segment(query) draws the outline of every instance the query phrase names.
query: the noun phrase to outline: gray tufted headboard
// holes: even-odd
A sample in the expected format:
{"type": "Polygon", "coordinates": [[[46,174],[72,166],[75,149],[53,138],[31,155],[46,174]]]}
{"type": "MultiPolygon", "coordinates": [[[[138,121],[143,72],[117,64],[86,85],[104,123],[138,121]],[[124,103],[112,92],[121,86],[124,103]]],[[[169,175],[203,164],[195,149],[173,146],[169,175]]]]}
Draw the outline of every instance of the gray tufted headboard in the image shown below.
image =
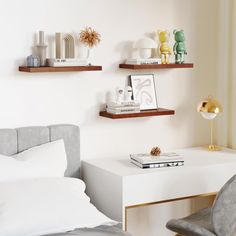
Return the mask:
{"type": "Polygon", "coordinates": [[[68,162],[68,167],[65,173],[65,176],[75,177],[79,177],[80,159],[80,146],[79,127],[74,125],[66,124],[60,125],[54,125],[46,127],[42,126],[25,127],[14,129],[0,129],[0,154],[8,155],[9,156],[23,151],[30,148],[53,141],[60,139],[64,139],[65,146],[68,162]]]}

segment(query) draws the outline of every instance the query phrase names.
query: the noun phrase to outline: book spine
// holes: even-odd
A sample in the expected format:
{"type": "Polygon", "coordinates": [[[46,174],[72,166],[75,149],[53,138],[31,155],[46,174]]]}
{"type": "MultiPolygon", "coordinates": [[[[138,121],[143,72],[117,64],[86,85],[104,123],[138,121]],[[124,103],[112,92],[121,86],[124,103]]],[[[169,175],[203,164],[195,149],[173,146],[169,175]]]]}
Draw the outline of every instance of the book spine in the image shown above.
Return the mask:
{"type": "Polygon", "coordinates": [[[130,154],[130,158],[142,164],[151,164],[162,163],[175,162],[184,161],[183,157],[182,157],[175,153],[163,153],[158,156],[159,157],[154,157],[149,154],[141,153],[139,154],[130,154]]]}
{"type": "Polygon", "coordinates": [[[83,66],[87,65],[87,60],[81,59],[74,59],[76,58],[70,59],[56,59],[49,58],[47,59],[47,63],[49,66],[56,67],[61,67],[65,66],[63,67],[70,66],[83,66]]]}
{"type": "Polygon", "coordinates": [[[107,111],[108,113],[117,114],[132,113],[139,113],[140,111],[140,109],[109,109],[108,107],[107,111]]]}
{"type": "Polygon", "coordinates": [[[88,64],[86,63],[71,62],[51,62],[53,63],[48,63],[49,66],[54,67],[62,67],[77,66],[85,66],[88,64]]]}
{"type": "Polygon", "coordinates": [[[130,59],[126,60],[126,64],[142,64],[140,65],[145,64],[161,64],[161,59],[157,58],[159,59],[156,58],[154,59],[130,59]]]}
{"type": "Polygon", "coordinates": [[[140,106],[140,104],[131,102],[132,103],[121,104],[109,103],[105,106],[108,108],[116,109],[117,107],[118,109],[125,108],[139,108],[140,106]]]}
{"type": "Polygon", "coordinates": [[[47,58],[48,63],[49,62],[52,62],[65,63],[65,62],[70,63],[74,62],[81,63],[86,63],[87,61],[86,59],[70,58],[66,58],[62,59],[58,58],[47,58]]]}
{"type": "Polygon", "coordinates": [[[184,165],[184,161],[173,162],[163,163],[146,164],[142,164],[134,160],[131,160],[131,164],[132,163],[136,165],[141,168],[145,169],[150,168],[156,168],[171,167],[183,166],[184,165]]]}
{"type": "Polygon", "coordinates": [[[140,109],[140,106],[138,105],[136,106],[118,106],[120,107],[112,106],[107,106],[108,109],[120,110],[123,109],[140,109]]]}
{"type": "Polygon", "coordinates": [[[138,107],[134,107],[136,108],[131,107],[117,108],[112,108],[108,107],[107,109],[109,109],[115,111],[131,111],[140,110],[140,108],[138,107]]]}

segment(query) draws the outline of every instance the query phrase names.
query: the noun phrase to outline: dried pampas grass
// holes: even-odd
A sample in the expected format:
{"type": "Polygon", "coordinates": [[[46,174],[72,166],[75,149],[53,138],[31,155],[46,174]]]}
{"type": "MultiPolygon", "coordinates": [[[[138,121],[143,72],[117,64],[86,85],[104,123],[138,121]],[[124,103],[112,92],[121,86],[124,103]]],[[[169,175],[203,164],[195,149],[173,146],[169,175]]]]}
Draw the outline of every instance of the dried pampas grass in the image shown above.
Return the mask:
{"type": "Polygon", "coordinates": [[[80,32],[79,37],[80,41],[85,44],[89,47],[91,48],[95,46],[101,41],[101,37],[100,34],[90,27],[86,27],[85,29],[80,32]]]}

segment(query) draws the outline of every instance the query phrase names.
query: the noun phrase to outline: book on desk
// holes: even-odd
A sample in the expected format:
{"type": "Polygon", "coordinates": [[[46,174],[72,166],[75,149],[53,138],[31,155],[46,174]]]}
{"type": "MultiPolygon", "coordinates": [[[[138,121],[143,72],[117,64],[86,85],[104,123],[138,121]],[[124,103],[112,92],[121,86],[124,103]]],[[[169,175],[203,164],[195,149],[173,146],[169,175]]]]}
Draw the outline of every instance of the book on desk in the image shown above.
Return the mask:
{"type": "Polygon", "coordinates": [[[131,163],[139,167],[144,169],[149,168],[155,168],[172,167],[183,166],[184,164],[184,158],[175,153],[164,153],[158,156],[153,156],[149,154],[132,154],[130,155],[131,163]]]}

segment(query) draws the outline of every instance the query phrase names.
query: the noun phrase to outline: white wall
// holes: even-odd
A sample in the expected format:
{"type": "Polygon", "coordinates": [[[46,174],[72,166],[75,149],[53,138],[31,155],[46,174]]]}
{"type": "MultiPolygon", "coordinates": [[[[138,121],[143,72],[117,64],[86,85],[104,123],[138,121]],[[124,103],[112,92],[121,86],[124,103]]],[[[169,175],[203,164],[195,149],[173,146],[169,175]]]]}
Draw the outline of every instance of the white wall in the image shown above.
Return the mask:
{"type": "Polygon", "coordinates": [[[236,17],[236,4],[234,0],[226,0],[220,2],[220,15],[219,36],[219,70],[219,74],[217,82],[217,94],[221,101],[223,108],[222,118],[218,122],[218,134],[217,138],[221,145],[228,146],[232,148],[236,148],[236,127],[235,123],[236,115],[236,96],[235,92],[236,86],[236,79],[235,56],[236,48],[235,46],[236,32],[234,24],[236,17]]]}
{"type": "Polygon", "coordinates": [[[156,144],[164,150],[181,147],[204,144],[208,142],[208,124],[196,112],[196,106],[200,99],[215,92],[214,81],[217,75],[216,67],[217,63],[217,31],[218,1],[214,0],[129,0],[125,1],[105,0],[43,0],[39,1],[25,0],[9,0],[0,2],[0,20],[1,38],[0,51],[1,55],[0,64],[0,105],[1,109],[0,122],[0,127],[12,127],[34,125],[44,125],[56,123],[71,123],[78,124],[81,128],[81,151],[82,159],[97,157],[126,155],[130,153],[147,151],[156,144]],[[157,29],[168,29],[172,31],[176,28],[185,30],[188,55],[186,60],[194,63],[195,69],[142,71],[145,73],[155,73],[159,106],[176,109],[176,116],[133,119],[113,120],[99,117],[98,113],[102,103],[106,101],[107,94],[112,91],[118,86],[124,86],[127,82],[127,75],[134,73],[142,73],[138,71],[120,70],[117,64],[127,57],[127,48],[131,42],[141,37],[149,35],[157,29]],[[31,48],[35,43],[37,30],[44,30],[50,38],[56,31],[77,33],[85,26],[92,26],[102,34],[102,42],[93,52],[93,62],[103,66],[103,72],[49,73],[31,74],[18,72],[17,68],[31,52],[31,48]]]}

